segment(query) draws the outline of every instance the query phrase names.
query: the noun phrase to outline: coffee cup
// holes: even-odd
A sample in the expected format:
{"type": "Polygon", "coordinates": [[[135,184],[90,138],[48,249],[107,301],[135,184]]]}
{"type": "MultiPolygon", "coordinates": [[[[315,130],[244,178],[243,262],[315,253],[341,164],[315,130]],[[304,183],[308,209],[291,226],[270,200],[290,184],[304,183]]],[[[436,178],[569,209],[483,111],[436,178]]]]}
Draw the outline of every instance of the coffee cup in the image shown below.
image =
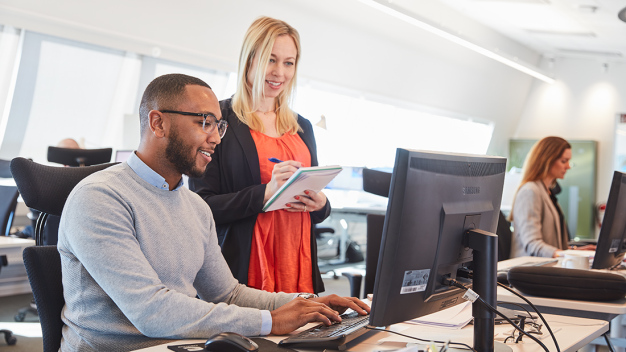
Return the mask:
{"type": "Polygon", "coordinates": [[[566,253],[563,258],[560,265],[564,268],[578,269],[587,270],[589,269],[589,257],[585,255],[570,253],[566,253]]]}

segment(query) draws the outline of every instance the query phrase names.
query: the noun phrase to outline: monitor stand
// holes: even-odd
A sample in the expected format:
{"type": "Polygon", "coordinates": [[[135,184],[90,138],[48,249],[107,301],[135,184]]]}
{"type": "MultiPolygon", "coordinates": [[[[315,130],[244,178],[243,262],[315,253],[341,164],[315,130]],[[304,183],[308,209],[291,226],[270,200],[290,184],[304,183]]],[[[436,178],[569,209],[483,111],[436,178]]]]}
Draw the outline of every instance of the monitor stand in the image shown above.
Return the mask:
{"type": "MultiPolygon", "coordinates": [[[[473,290],[486,302],[495,308],[497,303],[497,258],[498,240],[497,235],[479,229],[467,230],[466,236],[468,247],[473,248],[473,290]]],[[[494,324],[495,314],[480,302],[474,302],[472,306],[472,311],[474,319],[474,349],[483,352],[512,352],[512,348],[503,343],[494,341],[494,324]]]]}

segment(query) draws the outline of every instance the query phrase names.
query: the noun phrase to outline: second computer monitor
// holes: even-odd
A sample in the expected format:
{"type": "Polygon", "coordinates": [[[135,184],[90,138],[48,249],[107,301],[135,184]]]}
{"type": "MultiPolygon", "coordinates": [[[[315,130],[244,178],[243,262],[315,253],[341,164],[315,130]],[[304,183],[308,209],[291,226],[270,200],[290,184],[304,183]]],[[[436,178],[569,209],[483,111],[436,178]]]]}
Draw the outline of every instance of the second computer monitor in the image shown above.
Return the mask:
{"type": "Polygon", "coordinates": [[[607,269],[621,264],[626,253],[626,174],[615,171],[613,177],[602,225],[598,239],[596,250],[592,266],[593,269],[607,269]]]}
{"type": "MultiPolygon", "coordinates": [[[[374,290],[370,324],[376,326],[386,326],[435,312],[462,303],[464,291],[444,284],[444,278],[457,278],[457,270],[473,262],[476,254],[469,247],[468,230],[481,230],[492,233],[496,230],[506,168],[506,158],[497,157],[450,154],[398,149],[393,171],[374,290]]],[[[487,233],[491,243],[483,255],[490,263],[488,276],[493,278],[487,290],[495,301],[495,281],[497,257],[497,236],[487,233]]]]}

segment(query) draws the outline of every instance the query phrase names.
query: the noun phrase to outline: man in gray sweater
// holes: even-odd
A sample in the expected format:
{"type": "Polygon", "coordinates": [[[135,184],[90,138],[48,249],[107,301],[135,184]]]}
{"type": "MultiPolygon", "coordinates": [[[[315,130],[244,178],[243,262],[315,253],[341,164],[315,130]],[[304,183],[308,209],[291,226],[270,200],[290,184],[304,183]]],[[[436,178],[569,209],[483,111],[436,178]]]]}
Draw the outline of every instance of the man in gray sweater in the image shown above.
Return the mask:
{"type": "Polygon", "coordinates": [[[232,275],[220,251],[211,210],[199,196],[182,186],[182,173],[196,178],[202,175],[227,126],[222,120],[218,100],[208,85],[197,78],[179,74],[157,77],[145,90],[140,107],[141,141],[138,149],[127,161],[91,175],[76,186],[67,200],[60,223],[58,247],[61,256],[65,305],[62,314],[64,324],[61,351],[126,351],[157,345],[173,339],[206,338],[218,332],[231,331],[250,336],[288,333],[309,322],[318,321],[327,324],[339,320],[338,312],[351,308],[364,315],[370,309],[356,298],[345,298],[334,295],[307,299],[292,294],[263,292],[241,285],[232,275]]]}

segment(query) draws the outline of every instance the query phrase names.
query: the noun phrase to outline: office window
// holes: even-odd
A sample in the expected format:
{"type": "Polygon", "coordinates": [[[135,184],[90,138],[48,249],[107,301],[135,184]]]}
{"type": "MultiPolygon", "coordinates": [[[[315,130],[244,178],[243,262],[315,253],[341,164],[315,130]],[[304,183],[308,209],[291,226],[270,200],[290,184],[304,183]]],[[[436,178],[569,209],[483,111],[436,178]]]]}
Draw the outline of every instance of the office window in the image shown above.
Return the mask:
{"type": "Polygon", "coordinates": [[[11,158],[18,155],[32,158],[38,162],[46,162],[47,146],[56,145],[62,138],[74,138],[88,148],[108,147],[115,143],[119,138],[123,115],[133,108],[140,62],[136,56],[118,51],[29,32],[25,32],[14,95],[12,100],[7,129],[11,133],[5,133],[2,148],[2,155],[11,158]]]}
{"type": "Polygon", "coordinates": [[[395,152],[398,147],[436,151],[478,154],[485,154],[490,143],[493,131],[493,124],[477,122],[467,117],[459,117],[449,113],[434,113],[422,108],[401,107],[399,103],[380,102],[360,97],[355,93],[337,93],[327,87],[321,89],[307,85],[299,86],[293,109],[310,120],[314,127],[320,164],[337,164],[348,166],[379,168],[392,168],[395,160],[395,152]]]}

